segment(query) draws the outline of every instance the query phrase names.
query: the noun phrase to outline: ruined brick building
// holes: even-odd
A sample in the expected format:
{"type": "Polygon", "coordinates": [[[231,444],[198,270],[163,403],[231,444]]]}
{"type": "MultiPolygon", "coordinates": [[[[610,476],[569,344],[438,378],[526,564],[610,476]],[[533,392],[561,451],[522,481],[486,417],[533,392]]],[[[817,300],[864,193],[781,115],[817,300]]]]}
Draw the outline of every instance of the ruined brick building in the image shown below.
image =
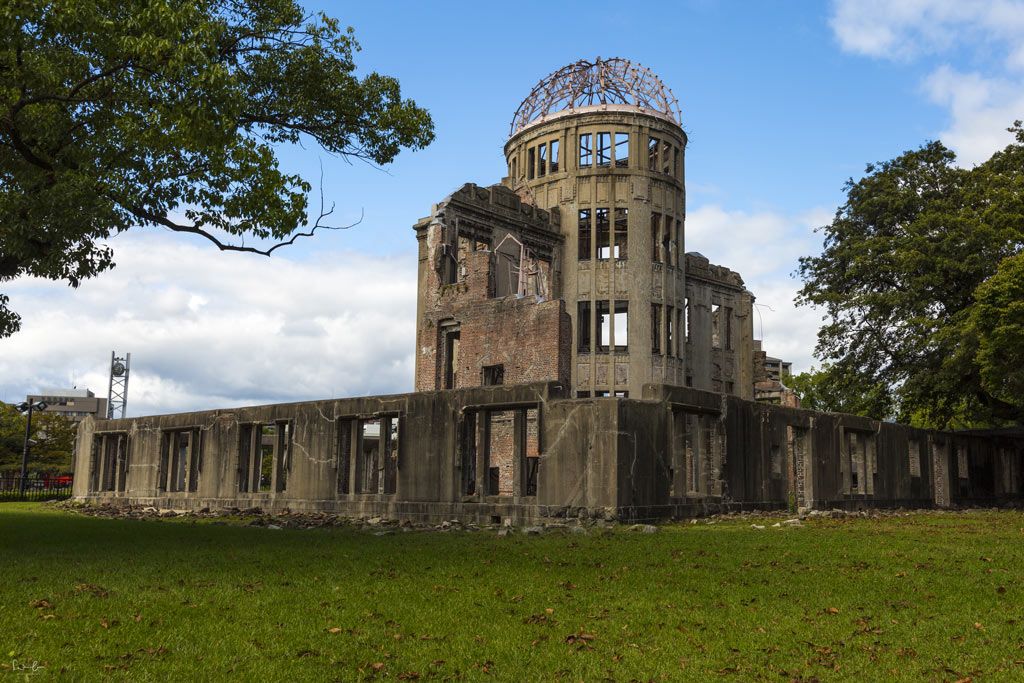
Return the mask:
{"type": "Polygon", "coordinates": [[[311,510],[427,521],[450,519],[527,522],[564,517],[622,519],[676,518],[732,509],[895,506],[924,507],[1017,501],[1024,491],[1024,435],[1019,432],[944,432],[799,409],[785,392],[783,362],[767,358],[752,333],[753,297],[738,274],[685,249],[685,136],[674,97],[651,72],[623,59],[571,64],[542,81],[518,108],[505,149],[509,176],[489,188],[466,183],[414,225],[419,248],[415,391],[407,394],[325,400],[114,420],[86,418],[79,429],[73,494],[82,500],[183,509],[218,507],[311,510]]]}
{"type": "Polygon", "coordinates": [[[752,399],[765,355],[754,351],[751,296],[738,274],[685,249],[685,136],[675,98],[656,76],[641,66],[615,59],[576,63],[558,71],[540,83],[518,108],[504,149],[509,175],[499,184],[484,188],[469,183],[435,206],[431,216],[416,223],[419,257],[416,390],[452,389],[503,382],[558,381],[576,397],[639,396],[645,383],[659,383],[693,387],[752,399]]]}

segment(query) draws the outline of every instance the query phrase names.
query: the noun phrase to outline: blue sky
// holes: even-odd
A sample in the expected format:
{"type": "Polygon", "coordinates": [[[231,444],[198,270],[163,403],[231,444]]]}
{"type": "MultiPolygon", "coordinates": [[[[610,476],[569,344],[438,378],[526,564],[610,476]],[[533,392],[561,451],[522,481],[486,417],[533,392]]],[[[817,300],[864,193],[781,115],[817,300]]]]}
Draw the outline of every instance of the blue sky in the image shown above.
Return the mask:
{"type": "Polygon", "coordinates": [[[1024,112],[1024,4],[1021,0],[961,1],[714,2],[695,1],[670,3],[309,3],[353,27],[363,48],[356,58],[362,72],[373,70],[398,77],[405,95],[431,111],[438,137],[427,150],[403,153],[383,171],[331,157],[313,146],[281,149],[282,165],[317,183],[323,165],[325,198],[338,206],[337,223],[365,217],[355,230],[321,234],[272,259],[220,254],[198,240],[150,229],[112,239],[119,267],[77,289],[23,278],[3,288],[24,318],[24,331],[0,344],[0,400],[12,400],[43,387],[76,384],[106,392],[105,364],[112,348],[134,352],[128,414],[409,390],[412,381],[415,297],[415,243],[410,226],[449,192],[465,182],[496,183],[505,172],[502,149],[515,108],[541,78],[575,59],[619,56],[638,62],[655,71],[677,96],[690,142],[686,154],[688,205],[686,248],[739,271],[761,305],[755,327],[770,354],[793,360],[797,370],[810,368],[818,315],[792,306],[797,258],[820,248],[813,229],[828,221],[843,197],[843,183],[870,162],[890,158],[929,139],[941,138],[972,165],[1010,141],[1004,129],[1024,112]]]}

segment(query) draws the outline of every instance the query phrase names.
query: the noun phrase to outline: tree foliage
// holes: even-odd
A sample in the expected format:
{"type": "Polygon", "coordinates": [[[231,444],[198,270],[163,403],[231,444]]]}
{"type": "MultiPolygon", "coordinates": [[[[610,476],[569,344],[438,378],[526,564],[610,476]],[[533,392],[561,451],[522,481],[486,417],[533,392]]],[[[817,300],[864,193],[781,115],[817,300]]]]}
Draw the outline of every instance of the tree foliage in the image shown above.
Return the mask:
{"type": "MultiPolygon", "coordinates": [[[[31,443],[29,466],[29,471],[34,472],[65,473],[71,471],[77,426],[74,421],[55,413],[33,412],[30,437],[31,443]]],[[[0,403],[0,472],[9,472],[20,471],[27,417],[11,405],[0,403]]]]}
{"type": "Polygon", "coordinates": [[[1024,129],[1018,121],[1012,129],[1017,141],[972,169],[956,167],[954,153],[936,141],[888,161],[868,166],[864,178],[846,183],[846,200],[825,230],[824,250],[820,256],[801,258],[798,272],[804,281],[797,303],[822,306],[827,320],[819,332],[816,354],[828,365],[822,372],[842,383],[869,414],[885,404],[877,393],[881,387],[897,418],[926,426],[1024,423],[1024,406],[1014,398],[1010,363],[1021,354],[1012,346],[1022,324],[1020,303],[1020,254],[1024,245],[1024,129]]]}
{"type": "Polygon", "coordinates": [[[881,420],[891,419],[893,412],[892,398],[887,387],[881,384],[866,386],[861,378],[851,374],[841,365],[833,366],[825,365],[819,370],[812,367],[809,371],[790,376],[784,383],[798,394],[802,408],[825,412],[832,412],[862,415],[881,420]]]}
{"type": "MultiPolygon", "coordinates": [[[[113,254],[103,240],[132,226],[151,225],[203,236],[221,249],[265,253],[327,225],[328,209],[312,220],[308,206],[309,182],[279,169],[275,147],[310,139],[330,153],[375,164],[390,163],[402,148],[422,148],[434,138],[429,113],[402,97],[396,79],[375,73],[357,77],[353,54],[359,49],[352,32],[325,15],[308,16],[295,0],[4,0],[0,13],[0,233],[0,282],[25,274],[64,281],[74,285],[113,266],[113,254]],[[277,242],[266,247],[245,246],[245,237],[277,242]]],[[[0,338],[18,329],[18,318],[0,294],[0,338]]]]}

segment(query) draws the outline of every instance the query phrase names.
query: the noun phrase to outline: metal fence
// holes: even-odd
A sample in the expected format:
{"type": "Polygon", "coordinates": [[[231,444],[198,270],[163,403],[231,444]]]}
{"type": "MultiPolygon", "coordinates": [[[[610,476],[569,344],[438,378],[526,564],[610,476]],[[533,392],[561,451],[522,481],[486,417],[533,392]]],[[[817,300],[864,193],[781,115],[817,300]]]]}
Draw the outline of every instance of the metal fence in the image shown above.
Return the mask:
{"type": "Polygon", "coordinates": [[[0,474],[0,502],[9,501],[40,501],[61,499],[70,497],[72,490],[72,477],[68,475],[31,474],[24,480],[24,494],[22,494],[22,481],[20,476],[0,474]]]}

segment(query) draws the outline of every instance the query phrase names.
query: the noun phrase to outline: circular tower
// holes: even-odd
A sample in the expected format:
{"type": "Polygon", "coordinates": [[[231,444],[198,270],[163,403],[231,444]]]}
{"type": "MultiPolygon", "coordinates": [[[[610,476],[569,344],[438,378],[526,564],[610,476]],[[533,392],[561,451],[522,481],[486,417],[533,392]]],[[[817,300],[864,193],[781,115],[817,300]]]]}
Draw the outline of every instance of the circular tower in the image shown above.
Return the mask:
{"type": "Polygon", "coordinates": [[[543,79],[517,108],[505,148],[510,186],[538,208],[559,210],[565,243],[562,264],[562,294],[573,323],[571,374],[574,396],[640,396],[645,383],[684,384],[686,315],[684,230],[685,210],[684,157],[687,138],[681,126],[680,111],[672,92],[650,70],[626,59],[599,59],[571,64],[543,79]]]}

